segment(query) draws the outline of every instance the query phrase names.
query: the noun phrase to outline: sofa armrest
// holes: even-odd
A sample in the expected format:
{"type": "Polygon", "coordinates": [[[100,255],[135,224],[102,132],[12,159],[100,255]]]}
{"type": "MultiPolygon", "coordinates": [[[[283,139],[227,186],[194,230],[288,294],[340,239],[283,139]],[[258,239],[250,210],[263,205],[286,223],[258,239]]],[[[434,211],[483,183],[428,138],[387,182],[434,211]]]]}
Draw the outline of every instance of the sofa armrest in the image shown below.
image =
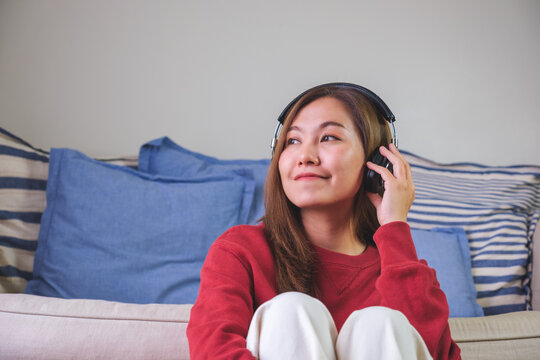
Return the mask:
{"type": "Polygon", "coordinates": [[[538,359],[540,352],[540,311],[523,311],[498,315],[470,318],[450,318],[449,321],[452,337],[458,344],[462,351],[463,360],[472,359],[521,359],[538,359]]]}
{"type": "Polygon", "coordinates": [[[188,342],[185,334],[190,313],[191,305],[169,305],[157,304],[139,305],[97,300],[70,300],[23,294],[0,294],[0,350],[2,359],[63,359],[67,358],[88,359],[104,358],[109,359],[189,359],[188,342]]]}
{"type": "Polygon", "coordinates": [[[539,228],[540,226],[540,222],[536,228],[533,236],[532,251],[532,276],[531,281],[532,303],[532,309],[540,311],[540,232],[539,228]]]}

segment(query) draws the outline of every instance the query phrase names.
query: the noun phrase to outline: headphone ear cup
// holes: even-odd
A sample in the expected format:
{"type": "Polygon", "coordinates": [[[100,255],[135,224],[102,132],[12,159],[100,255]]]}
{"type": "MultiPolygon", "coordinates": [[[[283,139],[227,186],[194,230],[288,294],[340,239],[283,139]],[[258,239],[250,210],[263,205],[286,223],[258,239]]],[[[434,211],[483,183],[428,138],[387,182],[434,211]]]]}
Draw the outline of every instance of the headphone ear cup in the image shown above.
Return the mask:
{"type": "MultiPolygon", "coordinates": [[[[380,175],[376,172],[370,169],[366,168],[365,179],[364,177],[365,189],[367,192],[383,194],[384,190],[384,186],[383,181],[380,175]]],[[[393,172],[393,168],[392,165],[388,159],[380,154],[379,148],[377,148],[370,157],[369,161],[377,165],[387,168],[391,172],[393,172]]]]}

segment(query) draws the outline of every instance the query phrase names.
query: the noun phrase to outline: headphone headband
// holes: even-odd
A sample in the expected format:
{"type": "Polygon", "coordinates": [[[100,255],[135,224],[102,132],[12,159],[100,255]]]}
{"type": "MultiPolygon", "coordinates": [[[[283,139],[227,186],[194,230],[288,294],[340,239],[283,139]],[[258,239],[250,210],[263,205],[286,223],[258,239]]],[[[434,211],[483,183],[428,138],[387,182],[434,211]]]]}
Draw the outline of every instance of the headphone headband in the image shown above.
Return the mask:
{"type": "Polygon", "coordinates": [[[358,91],[368,98],[382,116],[389,122],[392,127],[392,141],[397,147],[397,140],[394,123],[396,119],[394,115],[384,101],[380,97],[370,90],[357,84],[342,82],[333,82],[331,83],[322,84],[311,88],[303,92],[292,100],[281,113],[278,118],[278,123],[275,130],[271,145],[272,155],[273,156],[279,133],[287,115],[293,106],[307,93],[322,87],[332,87],[353,89],[358,91]]]}
{"type": "Polygon", "coordinates": [[[356,84],[343,82],[333,82],[315,86],[303,92],[293,99],[285,108],[281,113],[278,118],[278,122],[282,124],[291,108],[306,94],[310,92],[319,88],[332,86],[333,87],[344,88],[348,88],[353,89],[358,91],[367,97],[388,122],[392,123],[396,120],[394,115],[384,101],[377,95],[372,91],[366,88],[356,84]]]}

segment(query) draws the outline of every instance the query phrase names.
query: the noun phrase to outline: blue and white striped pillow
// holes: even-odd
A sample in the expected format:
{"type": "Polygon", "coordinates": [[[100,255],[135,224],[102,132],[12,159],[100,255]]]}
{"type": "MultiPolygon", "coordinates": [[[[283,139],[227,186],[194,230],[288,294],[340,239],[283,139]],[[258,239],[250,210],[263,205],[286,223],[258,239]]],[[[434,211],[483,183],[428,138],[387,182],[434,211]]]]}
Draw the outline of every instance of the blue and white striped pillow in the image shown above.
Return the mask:
{"type": "MultiPolygon", "coordinates": [[[[27,283],[32,277],[34,255],[37,245],[41,217],[46,205],[46,186],[48,175],[49,156],[47,151],[36,148],[0,127],[0,293],[21,293],[25,290],[27,283]]],[[[123,159],[112,159],[104,161],[132,167],[137,167],[137,157],[123,159]]]]}
{"type": "Polygon", "coordinates": [[[410,225],[417,228],[429,229],[435,227],[464,227],[468,238],[471,252],[472,272],[477,291],[477,301],[483,308],[486,315],[529,309],[530,299],[531,252],[532,237],[540,215],[540,166],[515,166],[497,167],[466,163],[443,165],[419,157],[410,153],[403,152],[411,166],[416,189],[416,198],[411,208],[408,219],[410,225]]]}

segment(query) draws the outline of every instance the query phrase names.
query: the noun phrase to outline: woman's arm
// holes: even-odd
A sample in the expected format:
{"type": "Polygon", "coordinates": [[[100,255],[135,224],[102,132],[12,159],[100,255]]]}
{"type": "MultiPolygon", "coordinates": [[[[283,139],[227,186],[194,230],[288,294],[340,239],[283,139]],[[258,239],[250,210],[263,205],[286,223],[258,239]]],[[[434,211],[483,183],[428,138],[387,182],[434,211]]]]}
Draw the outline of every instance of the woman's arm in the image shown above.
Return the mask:
{"type": "Polygon", "coordinates": [[[409,226],[403,222],[393,222],[379,228],[374,237],[381,259],[381,273],[376,282],[376,287],[382,298],[382,305],[402,312],[422,337],[434,359],[460,359],[460,351],[457,345],[451,338],[450,329],[448,324],[449,310],[446,298],[438,283],[434,270],[428,267],[426,261],[418,260],[412,239],[409,226]]]}
{"type": "Polygon", "coordinates": [[[382,298],[382,305],[402,312],[421,335],[434,359],[460,359],[460,350],[456,343],[452,340],[448,323],[449,310],[446,298],[439,285],[434,270],[428,267],[426,262],[418,260],[415,248],[412,239],[410,229],[406,222],[408,212],[413,202],[415,189],[410,166],[394,145],[390,144],[388,148],[381,147],[380,151],[393,165],[393,174],[387,169],[368,162],[367,166],[381,175],[384,182],[385,191],[382,197],[378,194],[368,193],[369,198],[377,209],[377,216],[381,226],[373,236],[381,257],[381,274],[376,282],[376,287],[382,298]]]}
{"type": "Polygon", "coordinates": [[[224,233],[211,247],[201,271],[201,281],[198,298],[191,311],[191,315],[187,330],[191,359],[255,359],[246,348],[246,338],[250,322],[253,315],[253,307],[251,277],[248,270],[239,257],[230,249],[230,245],[220,240],[228,233],[224,233]]]}

